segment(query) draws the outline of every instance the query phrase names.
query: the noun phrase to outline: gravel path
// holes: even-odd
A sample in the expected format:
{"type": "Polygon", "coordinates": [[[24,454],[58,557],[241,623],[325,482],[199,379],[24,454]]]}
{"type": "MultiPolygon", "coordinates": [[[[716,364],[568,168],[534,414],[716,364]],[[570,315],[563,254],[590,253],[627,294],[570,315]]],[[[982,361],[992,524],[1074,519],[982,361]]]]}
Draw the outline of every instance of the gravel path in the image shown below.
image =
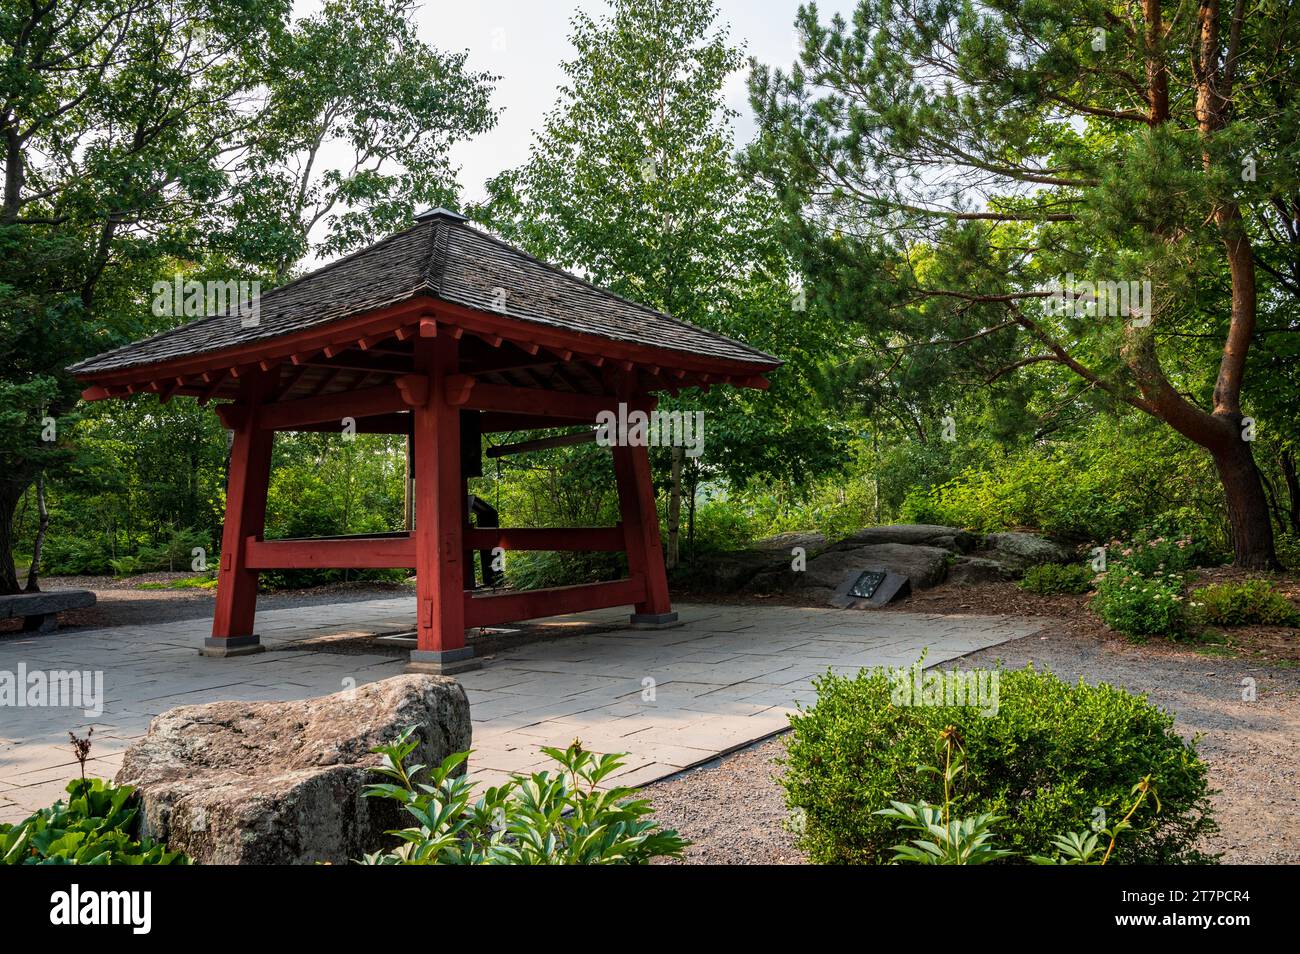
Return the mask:
{"type": "MultiPolygon", "coordinates": [[[[1037,634],[964,657],[950,664],[963,669],[1000,663],[1014,669],[1031,663],[1071,681],[1083,677],[1092,682],[1107,682],[1143,695],[1175,714],[1177,730],[1189,738],[1200,733],[1199,751],[1208,765],[1211,786],[1221,791],[1213,798],[1221,831],[1207,847],[1223,853],[1224,864],[1300,864],[1300,671],[1248,661],[1137,646],[1073,632],[1070,625],[1061,621],[1037,634]],[[1242,701],[1243,679],[1255,679],[1255,702],[1242,701]]],[[[656,818],[692,841],[686,864],[802,863],[804,859],[783,824],[786,818],[776,761],[785,750],[781,736],[644,789],[656,808],[656,818]]]]}
{"type": "Polygon", "coordinates": [[[803,864],[807,861],[784,824],[788,816],[778,780],[780,769],[773,763],[784,754],[784,739],[779,735],[674,777],[648,786],[643,791],[655,807],[654,818],[692,842],[683,863],[691,864],[803,864]]]}

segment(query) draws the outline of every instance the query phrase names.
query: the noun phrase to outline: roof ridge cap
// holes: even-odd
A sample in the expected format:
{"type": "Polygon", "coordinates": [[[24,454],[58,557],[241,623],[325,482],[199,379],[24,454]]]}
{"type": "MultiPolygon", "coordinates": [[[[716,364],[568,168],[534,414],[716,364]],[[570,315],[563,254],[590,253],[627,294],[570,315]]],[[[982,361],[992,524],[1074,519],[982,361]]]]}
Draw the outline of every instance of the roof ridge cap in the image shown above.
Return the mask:
{"type": "Polygon", "coordinates": [[[415,290],[427,289],[436,297],[441,295],[448,257],[451,223],[443,218],[425,219],[431,222],[428,257],[421,274],[421,280],[415,290]]]}

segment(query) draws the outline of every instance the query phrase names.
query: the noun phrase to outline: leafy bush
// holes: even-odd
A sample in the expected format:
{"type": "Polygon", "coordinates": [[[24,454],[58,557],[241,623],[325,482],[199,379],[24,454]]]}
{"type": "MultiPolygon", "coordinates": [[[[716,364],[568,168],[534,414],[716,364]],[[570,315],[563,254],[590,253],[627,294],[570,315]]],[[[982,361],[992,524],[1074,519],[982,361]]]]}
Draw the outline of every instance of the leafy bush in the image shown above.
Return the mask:
{"type": "Polygon", "coordinates": [[[110,553],[102,540],[98,538],[83,539],[71,537],[64,537],[52,534],[44,543],[41,562],[44,573],[51,575],[63,575],[102,574],[110,568],[110,553]]]}
{"type": "Polygon", "coordinates": [[[1284,531],[1275,534],[1275,549],[1277,557],[1284,567],[1294,571],[1300,571],[1300,535],[1284,531]]]}
{"type": "Polygon", "coordinates": [[[1152,531],[1137,534],[1126,545],[1113,541],[1107,553],[1113,559],[1148,577],[1160,573],[1179,573],[1205,563],[1209,550],[1209,545],[1205,540],[1189,536],[1180,538],[1168,537],[1152,531]]]}
{"type": "Polygon", "coordinates": [[[1182,595],[1183,579],[1179,574],[1159,572],[1147,576],[1123,564],[1113,564],[1107,572],[1099,576],[1096,595],[1091,602],[1092,608],[1110,628],[1132,638],[1141,639],[1154,634],[1178,638],[1186,632],[1185,606],[1182,595]]]}
{"type": "Polygon", "coordinates": [[[679,857],[687,844],[675,831],[663,830],[648,816],[651,810],[648,800],[633,798],[634,790],[620,786],[598,791],[597,785],[623,764],[617,755],[593,755],[576,742],[565,750],[542,748],[558,765],[559,771],[514,777],[504,785],[487,789],[476,801],[471,795],[473,784],[465,775],[453,777],[453,772],[468,758],[469,752],[452,754],[421,783],[414,781],[426,766],[404,764],[418,743],[409,727],[394,744],[375,749],[386,757],[379,772],[394,781],[367,787],[366,796],[397,799],[418,825],[392,833],[404,842],[396,850],[367,855],[366,864],[647,864],[653,857],[679,857]]]}
{"type": "Polygon", "coordinates": [[[1291,626],[1300,626],[1300,613],[1283,594],[1276,590],[1268,580],[1252,579],[1240,582],[1231,582],[1203,587],[1194,591],[1189,598],[1189,606],[1198,622],[1224,626],[1259,624],[1291,626]]]}
{"type": "Polygon", "coordinates": [[[147,839],[136,840],[137,809],[133,803],[134,789],[130,786],[113,787],[99,778],[75,779],[66,788],[70,798],[37,812],[18,824],[0,824],[0,862],[7,865],[32,864],[96,864],[155,865],[188,864],[188,859],[182,853],[166,851],[164,847],[147,839]]]}
{"type": "Polygon", "coordinates": [[[506,555],[504,578],[513,589],[522,590],[615,580],[626,574],[622,555],[617,553],[570,551],[512,551],[506,555]]]}
{"type": "Polygon", "coordinates": [[[1088,567],[1076,564],[1040,564],[1028,568],[1019,584],[1024,589],[1045,595],[1066,594],[1081,594],[1089,591],[1093,584],[1093,574],[1088,567]]]}
{"type": "Polygon", "coordinates": [[[140,570],[151,570],[186,571],[192,568],[194,548],[201,548],[208,552],[209,560],[213,557],[211,540],[205,531],[187,528],[173,528],[168,531],[167,537],[155,545],[141,547],[137,554],[140,570]]]}
{"type": "MultiPolygon", "coordinates": [[[[997,847],[995,827],[1003,818],[991,813],[959,818],[954,815],[953,787],[967,767],[955,727],[947,726],[940,734],[937,747],[944,767],[920,766],[917,771],[944,778],[944,794],[942,806],[933,806],[923,800],[916,803],[891,802],[891,808],[876,811],[876,815],[896,820],[900,828],[919,836],[894,846],[893,862],[933,865],[980,865],[1016,856],[1014,852],[997,847]]],[[[1134,827],[1131,820],[1149,796],[1153,797],[1159,812],[1159,799],[1149,776],[1140,780],[1133,788],[1134,802],[1122,818],[1108,827],[1093,820],[1092,831],[1069,832],[1051,838],[1054,855],[1029,855],[1027,861],[1040,865],[1105,865],[1112,855],[1119,836],[1134,827]],[[1103,852],[1101,839],[1104,835],[1109,840],[1103,852]]]]}
{"type": "Polygon", "coordinates": [[[109,564],[115,576],[120,578],[134,575],[140,571],[140,562],[137,557],[129,556],[125,556],[109,560],[109,564]]]}
{"type": "Polygon", "coordinates": [[[1133,830],[1116,849],[1113,862],[1126,864],[1201,863],[1209,859],[1195,847],[1200,838],[1218,829],[1211,817],[1205,767],[1193,747],[1174,731],[1173,718],[1143,699],[1108,685],[1066,684],[1053,675],[1028,670],[1000,671],[997,714],[988,718],[972,707],[895,704],[891,674],[883,670],[861,671],[855,679],[829,674],[816,681],[817,704],[792,719],[783,780],[788,806],[795,812],[802,846],[816,863],[882,863],[897,840],[892,821],[874,813],[891,802],[942,804],[943,780],[915,770],[930,760],[936,735],[951,724],[960,736],[968,766],[951,798],[961,815],[997,814],[1000,847],[1022,854],[1043,850],[1054,836],[1098,815],[1121,819],[1135,780],[1149,775],[1159,786],[1164,810],[1151,822],[1133,830]]]}
{"type": "Polygon", "coordinates": [[[1190,513],[1216,511],[1218,486],[1205,456],[1191,452],[1182,440],[1153,430],[1138,421],[1103,424],[1076,442],[1044,447],[1036,445],[1007,452],[994,451],[944,481],[907,481],[910,490],[899,511],[905,521],[960,526],[985,533],[1027,526],[1070,538],[1104,540],[1128,534],[1133,527],[1190,525],[1190,513]],[[1171,501],[1184,502],[1184,507],[1171,507],[1171,501]]]}

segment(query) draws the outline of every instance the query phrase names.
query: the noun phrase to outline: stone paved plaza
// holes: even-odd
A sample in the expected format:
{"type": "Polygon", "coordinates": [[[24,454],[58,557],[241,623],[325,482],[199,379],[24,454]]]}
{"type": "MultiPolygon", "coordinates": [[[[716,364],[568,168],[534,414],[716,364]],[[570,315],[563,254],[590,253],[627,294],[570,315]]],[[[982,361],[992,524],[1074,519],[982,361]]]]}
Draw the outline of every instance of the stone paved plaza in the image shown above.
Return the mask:
{"type": "MultiPolygon", "coordinates": [[[[591,629],[625,623],[627,610],[598,611],[550,621],[555,632],[582,625],[588,633],[530,643],[485,657],[483,669],[458,675],[471,701],[474,753],[469,764],[475,778],[488,784],[547,763],[540,745],[564,746],[578,737],[592,750],[629,753],[619,783],[643,785],[784,729],[797,703],[813,701],[811,679],[829,669],[850,674],[867,665],[909,665],[928,647],[927,664],[934,664],[1034,632],[1035,623],[1001,618],[780,607],[679,605],[683,626],[663,630],[591,629]]],[[[257,629],[270,652],[227,659],[202,658],[196,651],[211,624],[205,619],[153,626],[0,637],[0,672],[75,670],[103,672],[103,712],[95,717],[70,708],[0,706],[0,821],[14,821],[55,800],[78,771],[67,734],[94,728],[92,758],[86,772],[106,777],[115,775],[126,747],[146,732],[151,717],[174,706],[222,700],[283,700],[323,695],[403,672],[404,657],[294,649],[293,644],[329,634],[398,632],[411,626],[415,598],[405,597],[259,612],[257,629]]]]}

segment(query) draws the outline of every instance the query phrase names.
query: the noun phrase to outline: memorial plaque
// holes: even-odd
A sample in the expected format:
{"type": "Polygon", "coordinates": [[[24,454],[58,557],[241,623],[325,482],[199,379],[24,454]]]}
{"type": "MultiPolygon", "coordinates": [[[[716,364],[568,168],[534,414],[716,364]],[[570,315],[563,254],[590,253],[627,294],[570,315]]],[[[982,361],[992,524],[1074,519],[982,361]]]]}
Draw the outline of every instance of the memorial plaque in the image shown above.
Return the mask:
{"type": "Polygon", "coordinates": [[[848,595],[857,598],[870,599],[886,578],[886,571],[868,570],[861,573],[848,591],[848,595]]]}
{"type": "Polygon", "coordinates": [[[907,596],[911,588],[909,578],[880,567],[869,567],[854,570],[845,577],[830,598],[831,605],[853,609],[864,609],[880,607],[907,596]]]}

